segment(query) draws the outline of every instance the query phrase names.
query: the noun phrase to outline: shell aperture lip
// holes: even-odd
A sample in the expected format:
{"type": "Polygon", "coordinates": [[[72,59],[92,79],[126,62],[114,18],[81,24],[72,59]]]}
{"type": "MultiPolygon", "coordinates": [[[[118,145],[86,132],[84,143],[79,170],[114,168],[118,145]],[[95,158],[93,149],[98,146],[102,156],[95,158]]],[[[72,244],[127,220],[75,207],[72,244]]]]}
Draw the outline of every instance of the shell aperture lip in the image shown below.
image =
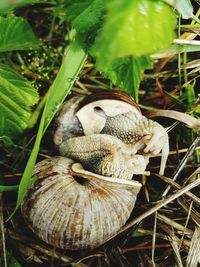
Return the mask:
{"type": "Polygon", "coordinates": [[[100,133],[103,128],[104,128],[106,121],[106,117],[104,117],[100,115],[96,112],[93,110],[97,107],[101,108],[105,115],[110,117],[114,117],[114,116],[132,111],[140,115],[140,111],[130,104],[123,101],[117,100],[107,99],[103,99],[105,100],[100,100],[92,102],[86,105],[77,111],[76,114],[83,128],[84,132],[85,135],[89,135],[95,133],[100,133]]]}

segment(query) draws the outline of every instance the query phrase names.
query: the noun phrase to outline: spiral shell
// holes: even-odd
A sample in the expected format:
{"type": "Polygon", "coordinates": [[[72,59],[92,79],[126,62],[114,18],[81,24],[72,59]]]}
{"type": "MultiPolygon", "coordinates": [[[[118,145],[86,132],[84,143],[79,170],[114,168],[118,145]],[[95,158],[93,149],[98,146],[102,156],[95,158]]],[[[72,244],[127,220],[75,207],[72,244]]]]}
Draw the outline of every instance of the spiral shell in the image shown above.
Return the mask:
{"type": "Polygon", "coordinates": [[[141,116],[141,112],[138,105],[126,94],[121,91],[115,90],[111,91],[105,90],[101,90],[101,91],[82,96],[83,95],[77,95],[73,96],[65,102],[57,115],[55,120],[55,124],[54,143],[59,146],[61,143],[70,138],[80,136],[100,133],[104,127],[106,122],[106,116],[114,116],[131,111],[141,116]]]}
{"type": "Polygon", "coordinates": [[[73,171],[73,166],[74,162],[70,159],[62,157],[56,157],[44,160],[36,165],[34,173],[39,179],[29,190],[22,204],[21,210],[25,220],[31,229],[45,242],[64,249],[77,250],[96,247],[104,243],[122,227],[128,219],[135,204],[136,197],[141,187],[139,182],[99,176],[89,172],[82,171],[81,177],[73,171]]]}

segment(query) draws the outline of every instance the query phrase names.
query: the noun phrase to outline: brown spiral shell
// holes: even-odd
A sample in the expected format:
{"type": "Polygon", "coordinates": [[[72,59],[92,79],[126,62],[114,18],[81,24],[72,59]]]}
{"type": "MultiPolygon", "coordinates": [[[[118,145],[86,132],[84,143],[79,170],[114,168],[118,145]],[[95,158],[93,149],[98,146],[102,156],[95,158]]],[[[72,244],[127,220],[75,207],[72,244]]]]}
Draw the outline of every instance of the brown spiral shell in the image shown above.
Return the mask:
{"type": "Polygon", "coordinates": [[[72,166],[74,162],[70,159],[62,157],[55,157],[44,160],[36,165],[34,173],[39,179],[29,190],[22,204],[21,210],[25,220],[31,229],[44,241],[57,247],[72,250],[77,250],[96,247],[104,243],[124,225],[129,217],[135,204],[136,197],[142,185],[138,182],[99,176],[92,173],[86,172],[89,175],[76,176],[72,170],[72,166]]]}

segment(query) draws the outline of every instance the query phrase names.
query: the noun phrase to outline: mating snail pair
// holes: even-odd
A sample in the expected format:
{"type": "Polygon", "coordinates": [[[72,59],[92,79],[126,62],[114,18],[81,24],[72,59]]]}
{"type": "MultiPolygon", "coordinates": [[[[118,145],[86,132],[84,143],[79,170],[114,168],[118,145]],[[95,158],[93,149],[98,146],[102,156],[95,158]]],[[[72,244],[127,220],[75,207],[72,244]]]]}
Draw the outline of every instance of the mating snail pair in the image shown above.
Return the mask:
{"type": "Polygon", "coordinates": [[[134,174],[147,174],[146,169],[150,157],[162,151],[160,174],[164,172],[169,149],[168,135],[165,129],[159,124],[143,116],[139,108],[131,98],[124,93],[117,91],[101,91],[85,96],[74,96],[63,105],[56,119],[56,128],[53,142],[58,146],[61,156],[44,160],[36,165],[33,175],[39,178],[29,190],[22,205],[22,213],[28,225],[40,238],[48,243],[60,248],[73,250],[91,248],[96,247],[104,243],[120,229],[127,221],[134,207],[137,195],[141,187],[139,182],[131,180],[134,174]]]}

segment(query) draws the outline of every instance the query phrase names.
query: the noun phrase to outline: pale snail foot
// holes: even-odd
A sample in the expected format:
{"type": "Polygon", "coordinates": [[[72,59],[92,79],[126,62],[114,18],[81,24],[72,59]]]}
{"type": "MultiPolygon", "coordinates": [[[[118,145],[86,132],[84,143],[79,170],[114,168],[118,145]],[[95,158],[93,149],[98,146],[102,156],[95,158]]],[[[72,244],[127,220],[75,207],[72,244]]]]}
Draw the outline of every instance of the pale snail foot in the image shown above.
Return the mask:
{"type": "Polygon", "coordinates": [[[116,177],[122,179],[129,179],[129,180],[133,178],[133,175],[138,175],[142,174],[145,175],[149,175],[150,173],[146,171],[146,167],[149,161],[149,157],[145,157],[141,155],[133,155],[130,157],[126,155],[124,155],[122,151],[118,151],[117,155],[108,155],[104,157],[98,165],[96,169],[97,173],[107,176],[112,177],[116,177]]]}
{"type": "Polygon", "coordinates": [[[135,112],[130,111],[130,112],[125,113],[112,117],[108,116],[106,122],[105,126],[100,133],[109,134],[118,138],[124,143],[128,145],[132,145],[136,150],[133,154],[142,154],[146,156],[148,154],[150,157],[159,154],[162,149],[162,156],[160,170],[160,174],[163,174],[165,167],[169,151],[168,136],[166,129],[156,122],[146,118],[139,113],[135,111],[135,112]]]}
{"type": "Polygon", "coordinates": [[[69,157],[76,161],[81,163],[87,171],[106,176],[119,178],[124,179],[132,179],[133,174],[148,174],[145,170],[148,163],[149,155],[136,155],[137,149],[133,146],[124,144],[122,141],[115,137],[103,134],[92,134],[94,135],[76,137],[66,140],[60,147],[60,153],[64,156],[69,157]]]}

